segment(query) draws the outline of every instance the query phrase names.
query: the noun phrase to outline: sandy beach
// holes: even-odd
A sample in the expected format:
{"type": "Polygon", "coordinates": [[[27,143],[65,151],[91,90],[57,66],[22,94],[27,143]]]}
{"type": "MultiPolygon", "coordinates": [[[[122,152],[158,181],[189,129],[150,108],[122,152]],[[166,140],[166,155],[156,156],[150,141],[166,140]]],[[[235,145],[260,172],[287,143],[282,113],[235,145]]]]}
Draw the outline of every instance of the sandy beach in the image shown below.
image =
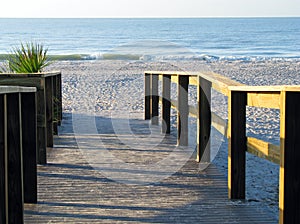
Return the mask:
{"type": "MultiPolygon", "coordinates": [[[[143,73],[145,70],[178,71],[212,71],[220,74],[247,85],[300,85],[300,61],[259,61],[255,62],[233,61],[218,61],[214,62],[196,61],[182,61],[151,62],[135,61],[109,60],[94,60],[90,61],[58,61],[52,64],[47,70],[60,70],[63,74],[63,79],[64,111],[70,111],[78,106],[69,103],[75,97],[77,97],[86,92],[96,97],[95,112],[114,109],[115,105],[116,99],[120,97],[125,98],[124,94],[120,94],[120,87],[130,83],[140,90],[131,92],[126,88],[128,95],[131,99],[137,97],[144,99],[141,96],[143,92],[143,73]]],[[[143,102],[139,102],[139,104],[134,106],[134,110],[143,111],[143,102]]]]}
{"type": "MultiPolygon", "coordinates": [[[[199,61],[164,61],[166,62],[107,60],[94,60],[92,61],[59,61],[52,64],[47,70],[58,70],[62,72],[63,86],[63,107],[64,113],[78,113],[87,112],[99,116],[111,116],[112,111],[120,114],[124,113],[137,114],[142,118],[144,109],[143,101],[144,95],[144,85],[143,72],[146,70],[168,70],[191,71],[212,71],[228,77],[239,82],[250,85],[300,85],[300,61],[256,61],[252,62],[232,61],[219,61],[215,62],[199,61]]],[[[277,218],[278,216],[278,188],[279,166],[251,155],[247,153],[247,200],[252,203],[263,203],[268,206],[272,215],[277,218]]],[[[279,113],[277,110],[253,108],[247,108],[247,134],[267,140],[273,143],[279,143],[279,113]]],[[[216,165],[225,176],[227,175],[227,141],[223,137],[219,146],[218,153],[212,162],[216,165]]],[[[226,120],[227,112],[226,98],[217,93],[212,92],[212,110],[216,112],[226,120]]],[[[195,91],[191,88],[190,99],[190,104],[195,103],[195,91]]],[[[172,85],[172,93],[176,92],[172,85]]],[[[173,118],[173,126],[176,124],[173,118]]]]}

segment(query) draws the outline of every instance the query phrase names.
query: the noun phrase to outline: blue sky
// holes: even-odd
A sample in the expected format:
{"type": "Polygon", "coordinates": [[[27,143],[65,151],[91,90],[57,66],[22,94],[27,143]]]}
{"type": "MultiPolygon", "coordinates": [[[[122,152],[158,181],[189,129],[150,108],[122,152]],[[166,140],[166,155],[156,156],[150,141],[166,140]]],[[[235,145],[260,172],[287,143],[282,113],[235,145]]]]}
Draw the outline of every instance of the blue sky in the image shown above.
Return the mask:
{"type": "Polygon", "coordinates": [[[150,0],[146,1],[140,0],[5,0],[1,2],[1,10],[0,17],[48,17],[52,18],[59,17],[95,17],[99,18],[116,17],[271,17],[294,16],[300,16],[300,0],[150,0]]]}

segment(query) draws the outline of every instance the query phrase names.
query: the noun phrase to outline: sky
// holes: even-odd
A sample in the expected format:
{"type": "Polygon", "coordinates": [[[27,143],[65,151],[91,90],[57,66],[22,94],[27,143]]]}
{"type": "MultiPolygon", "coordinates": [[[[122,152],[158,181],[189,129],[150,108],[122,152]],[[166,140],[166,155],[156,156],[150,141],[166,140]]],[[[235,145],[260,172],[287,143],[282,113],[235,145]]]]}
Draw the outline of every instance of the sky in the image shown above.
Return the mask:
{"type": "Polygon", "coordinates": [[[142,0],[2,0],[0,11],[0,18],[89,18],[109,18],[154,17],[271,17],[300,16],[300,0],[150,0],[146,1],[142,0]]]}

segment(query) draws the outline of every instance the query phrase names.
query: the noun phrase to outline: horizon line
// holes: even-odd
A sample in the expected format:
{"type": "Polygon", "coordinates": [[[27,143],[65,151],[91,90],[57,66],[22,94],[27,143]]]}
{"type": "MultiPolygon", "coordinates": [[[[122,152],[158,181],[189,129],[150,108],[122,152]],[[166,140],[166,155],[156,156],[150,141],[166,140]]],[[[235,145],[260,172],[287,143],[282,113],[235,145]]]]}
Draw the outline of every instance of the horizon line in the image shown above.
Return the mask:
{"type": "Polygon", "coordinates": [[[300,15],[295,16],[289,15],[287,16],[206,16],[200,17],[202,16],[180,17],[161,17],[155,16],[151,17],[0,17],[0,19],[232,19],[247,18],[251,19],[260,18],[300,18],[300,15]]]}

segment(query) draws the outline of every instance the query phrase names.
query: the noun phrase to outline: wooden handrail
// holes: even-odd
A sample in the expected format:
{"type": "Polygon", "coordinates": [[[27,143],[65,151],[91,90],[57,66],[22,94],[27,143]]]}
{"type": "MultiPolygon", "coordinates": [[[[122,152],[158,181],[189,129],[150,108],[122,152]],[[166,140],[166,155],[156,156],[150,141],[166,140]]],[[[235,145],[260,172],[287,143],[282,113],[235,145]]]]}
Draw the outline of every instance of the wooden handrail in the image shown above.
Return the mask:
{"type": "MultiPolygon", "coordinates": [[[[297,210],[300,206],[300,191],[298,185],[300,178],[298,174],[300,173],[300,131],[300,86],[291,86],[287,85],[273,86],[248,86],[212,72],[193,72],[171,71],[145,71],[145,105],[145,119],[153,119],[153,114],[156,120],[155,124],[158,124],[157,119],[158,114],[157,110],[158,106],[158,102],[152,103],[153,94],[158,94],[157,84],[152,82],[152,76],[164,81],[162,87],[168,91],[167,96],[170,96],[169,82],[173,82],[177,84],[179,93],[178,100],[168,99],[171,103],[167,104],[165,98],[166,94],[163,89],[163,96],[157,96],[162,105],[163,120],[167,121],[162,123],[170,125],[169,106],[179,110],[177,121],[178,135],[184,136],[183,141],[178,136],[178,145],[187,145],[187,125],[186,121],[188,116],[192,116],[197,118],[197,160],[207,162],[209,155],[203,155],[206,146],[209,145],[210,126],[214,126],[216,129],[227,137],[229,142],[228,151],[228,188],[229,198],[236,199],[241,199],[245,198],[245,151],[280,165],[280,198],[279,203],[280,213],[279,217],[280,223],[300,223],[300,216],[297,210]],[[246,137],[246,106],[257,107],[271,108],[280,110],[280,144],[279,146],[251,137],[246,137]],[[217,115],[211,112],[210,105],[211,98],[210,94],[211,88],[228,97],[228,122],[217,115]],[[197,86],[197,105],[190,105],[186,104],[188,101],[187,94],[183,97],[182,89],[187,92],[189,88],[183,87],[183,77],[188,79],[187,84],[197,86]],[[155,113],[151,112],[153,105],[156,109],[155,113]],[[183,108],[182,104],[186,108],[183,113],[180,108],[183,108]],[[155,93],[151,90],[155,87],[155,93]],[[169,81],[165,78],[170,77],[169,81]],[[180,121],[184,121],[183,125],[180,121]]],[[[164,127],[164,130],[169,130],[169,127],[164,127]]]]}
{"type": "Polygon", "coordinates": [[[60,71],[50,71],[52,72],[48,72],[32,73],[1,73],[1,76],[8,77],[21,77],[19,78],[25,77],[23,78],[28,77],[43,77],[43,78],[51,76],[55,76],[61,73],[60,71]]]}
{"type": "Polygon", "coordinates": [[[47,164],[47,147],[53,147],[53,134],[57,134],[57,126],[60,125],[62,118],[62,89],[61,72],[54,72],[32,73],[25,74],[19,73],[0,73],[0,85],[11,86],[28,86],[37,88],[37,111],[38,133],[37,131],[38,139],[38,152],[37,160],[39,164],[47,164]]]}
{"type": "Polygon", "coordinates": [[[36,130],[37,132],[36,99],[36,88],[32,87],[4,86],[0,86],[0,199],[0,223],[24,223],[23,213],[24,213],[23,203],[37,203],[37,165],[36,161],[37,141],[36,130]]]}

